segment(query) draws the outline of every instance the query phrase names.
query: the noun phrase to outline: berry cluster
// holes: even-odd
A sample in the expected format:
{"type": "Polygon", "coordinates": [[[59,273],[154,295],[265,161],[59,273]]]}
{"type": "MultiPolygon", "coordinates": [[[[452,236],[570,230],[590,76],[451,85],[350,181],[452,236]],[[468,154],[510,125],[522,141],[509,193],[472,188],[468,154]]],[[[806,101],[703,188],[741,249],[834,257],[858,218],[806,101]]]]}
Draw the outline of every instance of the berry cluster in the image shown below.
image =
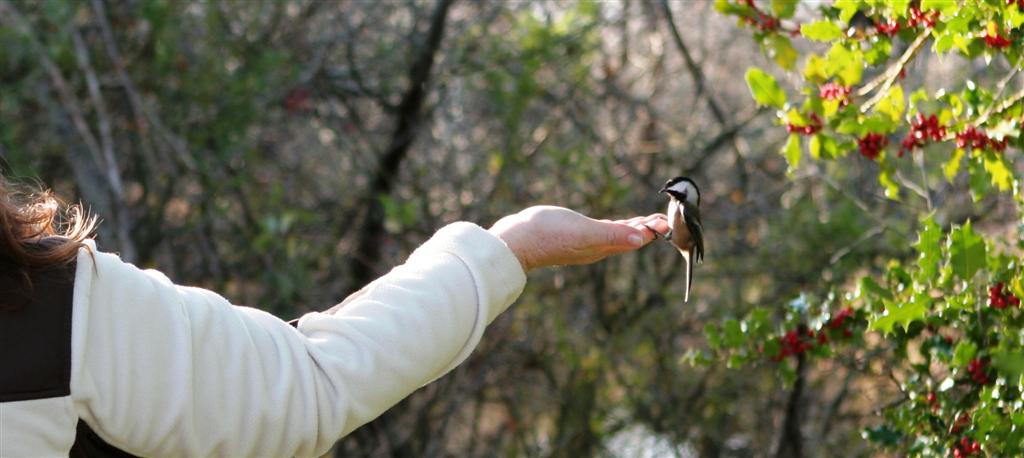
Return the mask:
{"type": "Polygon", "coordinates": [[[827,328],[838,331],[841,330],[844,337],[852,337],[852,331],[844,326],[845,322],[853,316],[853,308],[848,307],[839,311],[829,320],[825,324],[827,328]]]}
{"type": "Polygon", "coordinates": [[[971,456],[977,454],[980,450],[980,444],[965,435],[954,447],[952,454],[954,458],[959,458],[971,456]]]}
{"type": "Polygon", "coordinates": [[[888,143],[888,139],[884,135],[877,133],[869,133],[858,139],[858,147],[862,155],[868,159],[875,160],[888,143]]]}
{"type": "Polygon", "coordinates": [[[840,106],[845,106],[850,102],[848,97],[851,91],[851,88],[843,86],[834,82],[829,82],[819,86],[819,96],[825,100],[840,100],[840,106]]]}
{"type": "Polygon", "coordinates": [[[901,145],[898,156],[902,157],[905,152],[911,151],[915,148],[923,147],[928,140],[937,141],[941,141],[946,135],[946,127],[940,124],[935,114],[926,117],[919,112],[916,117],[912,122],[911,131],[909,135],[901,141],[901,145]]]}
{"type": "Polygon", "coordinates": [[[975,358],[968,363],[967,370],[974,382],[980,385],[987,385],[991,380],[988,376],[986,368],[987,368],[987,362],[981,359],[975,358]]]}
{"type": "Polygon", "coordinates": [[[931,28],[934,27],[940,14],[940,11],[933,11],[930,13],[925,13],[921,11],[919,7],[913,6],[909,10],[910,16],[908,20],[908,27],[912,28],[921,25],[931,28]]]}
{"type": "Polygon", "coordinates": [[[841,332],[842,336],[846,338],[854,336],[852,332],[846,325],[855,313],[852,308],[847,307],[839,311],[831,319],[824,323],[823,328],[816,333],[802,324],[796,329],[790,330],[778,340],[782,347],[781,353],[770,357],[773,361],[777,362],[790,355],[797,355],[814,348],[816,344],[822,346],[829,344],[829,332],[841,332]]]}
{"type": "Polygon", "coordinates": [[[800,354],[814,347],[815,335],[814,330],[806,329],[803,333],[797,330],[790,330],[784,336],[779,338],[779,341],[782,345],[782,350],[779,354],[772,357],[772,360],[777,362],[788,356],[800,354]]]}
{"type": "Polygon", "coordinates": [[[812,135],[820,131],[823,125],[822,121],[818,115],[811,112],[810,119],[811,122],[808,125],[800,126],[790,123],[787,124],[787,132],[792,133],[797,133],[805,135],[812,135]]]}
{"type": "Polygon", "coordinates": [[[968,126],[964,131],[956,134],[957,146],[959,148],[986,149],[987,148],[1000,152],[1004,151],[1008,143],[1006,138],[999,141],[989,138],[988,135],[972,126],[968,126]]]}
{"type": "Polygon", "coordinates": [[[984,36],[984,40],[987,46],[1000,49],[1008,47],[1012,44],[1011,40],[1005,37],[997,31],[993,32],[993,30],[989,29],[984,36]]]}
{"type": "Polygon", "coordinates": [[[883,34],[891,37],[898,33],[901,27],[899,22],[896,20],[884,19],[884,18],[875,25],[876,30],[879,34],[883,34]]]}
{"type": "Polygon", "coordinates": [[[1004,286],[1003,282],[1000,282],[989,288],[989,305],[994,308],[999,309],[1003,309],[1009,306],[1019,307],[1021,300],[1011,292],[1003,290],[1004,286]]]}

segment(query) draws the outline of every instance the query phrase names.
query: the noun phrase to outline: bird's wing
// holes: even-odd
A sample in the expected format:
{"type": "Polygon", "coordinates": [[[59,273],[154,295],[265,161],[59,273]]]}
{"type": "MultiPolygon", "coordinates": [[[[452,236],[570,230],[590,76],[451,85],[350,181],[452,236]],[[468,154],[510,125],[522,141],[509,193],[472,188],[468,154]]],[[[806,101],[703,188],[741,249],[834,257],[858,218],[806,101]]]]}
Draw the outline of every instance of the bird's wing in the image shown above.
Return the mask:
{"type": "Polygon", "coordinates": [[[686,218],[684,218],[694,244],[693,250],[693,263],[703,262],[704,254],[703,226],[701,221],[699,208],[695,207],[686,207],[686,218]]]}

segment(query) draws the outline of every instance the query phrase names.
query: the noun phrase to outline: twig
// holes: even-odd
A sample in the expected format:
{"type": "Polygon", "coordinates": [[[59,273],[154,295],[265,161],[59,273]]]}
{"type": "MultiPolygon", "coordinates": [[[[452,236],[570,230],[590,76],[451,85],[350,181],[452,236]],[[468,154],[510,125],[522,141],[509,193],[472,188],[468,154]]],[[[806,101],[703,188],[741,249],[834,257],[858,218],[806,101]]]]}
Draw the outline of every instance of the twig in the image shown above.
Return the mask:
{"type": "Polygon", "coordinates": [[[1007,110],[1024,99],[1024,88],[1021,89],[1005,100],[995,109],[995,105],[979,117],[975,123],[978,126],[984,125],[988,120],[991,115],[997,115],[1007,110]]]}
{"type": "Polygon", "coordinates": [[[89,52],[77,28],[73,28],[71,35],[78,65],[84,74],[87,88],[95,110],[100,134],[101,163],[112,191],[117,199],[121,200],[123,193],[123,187],[115,156],[109,116],[105,100],[100,89],[100,84],[89,58],[89,52]]]}
{"type": "Polygon", "coordinates": [[[891,66],[883,73],[857,91],[857,95],[862,97],[867,95],[878,87],[878,92],[870,99],[862,105],[861,112],[866,113],[886,95],[888,91],[905,67],[915,56],[929,36],[929,32],[925,31],[918,35],[908,48],[895,64],[891,66]]]}
{"type": "Polygon", "coordinates": [[[147,122],[160,136],[176,155],[178,162],[187,169],[194,170],[195,164],[188,150],[187,143],[168,129],[153,109],[143,102],[139,92],[125,70],[125,64],[121,56],[111,29],[102,0],[92,0],[92,6],[107,53],[113,65],[120,84],[127,94],[133,111],[138,122],[144,117],[147,122]]]}
{"type": "Polygon", "coordinates": [[[843,257],[853,251],[854,248],[882,233],[885,229],[883,226],[875,225],[867,231],[859,238],[849,245],[840,249],[830,258],[829,263],[833,265],[837,263],[843,257]]]}

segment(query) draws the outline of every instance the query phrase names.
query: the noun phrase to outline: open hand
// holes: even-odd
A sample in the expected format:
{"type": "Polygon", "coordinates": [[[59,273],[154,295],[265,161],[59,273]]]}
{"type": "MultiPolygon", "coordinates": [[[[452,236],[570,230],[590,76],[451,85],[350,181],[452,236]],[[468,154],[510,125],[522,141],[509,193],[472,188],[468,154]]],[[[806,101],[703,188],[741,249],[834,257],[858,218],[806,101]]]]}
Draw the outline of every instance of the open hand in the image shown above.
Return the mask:
{"type": "Polygon", "coordinates": [[[552,206],[535,206],[505,217],[496,222],[488,231],[505,241],[527,272],[536,268],[557,265],[590,264],[611,255],[636,250],[656,238],[654,231],[665,234],[668,230],[667,218],[662,214],[644,215],[622,220],[596,220],[565,208],[552,206]]]}

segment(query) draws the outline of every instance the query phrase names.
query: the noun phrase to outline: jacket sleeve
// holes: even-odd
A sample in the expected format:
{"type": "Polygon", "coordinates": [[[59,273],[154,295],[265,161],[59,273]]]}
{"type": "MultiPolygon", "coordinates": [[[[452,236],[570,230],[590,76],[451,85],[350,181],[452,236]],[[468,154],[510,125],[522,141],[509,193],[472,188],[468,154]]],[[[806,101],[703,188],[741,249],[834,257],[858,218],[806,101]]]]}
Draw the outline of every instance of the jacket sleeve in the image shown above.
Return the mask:
{"type": "Polygon", "coordinates": [[[327,312],[306,314],[295,328],[269,314],[253,308],[233,306],[220,296],[204,289],[178,286],[156,271],[139,269],[108,253],[80,254],[76,278],[73,329],[72,398],[80,416],[108,443],[140,456],[314,456],[324,454],[336,440],[382,413],[419,387],[443,375],[464,360],[477,344],[485,327],[521,293],[526,278],[518,261],[501,240],[470,223],[455,223],[440,230],[403,263],[327,312]]]}

